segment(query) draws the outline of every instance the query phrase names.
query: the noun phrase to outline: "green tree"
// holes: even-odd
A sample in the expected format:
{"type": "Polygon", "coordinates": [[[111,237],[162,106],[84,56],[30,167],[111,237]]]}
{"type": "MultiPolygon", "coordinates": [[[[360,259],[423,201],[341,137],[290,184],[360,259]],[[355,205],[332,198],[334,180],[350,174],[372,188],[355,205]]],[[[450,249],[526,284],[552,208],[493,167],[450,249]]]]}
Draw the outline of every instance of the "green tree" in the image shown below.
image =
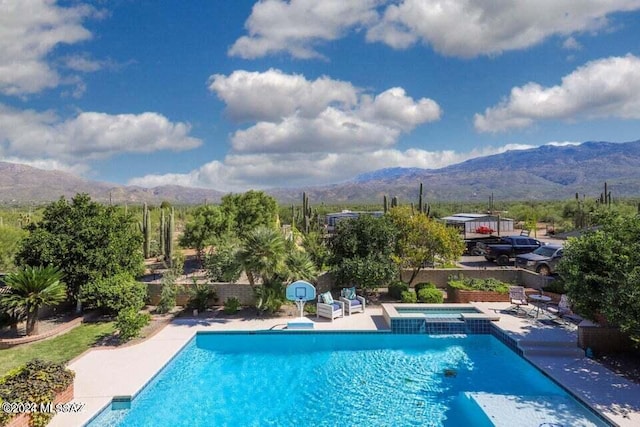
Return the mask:
{"type": "Polygon", "coordinates": [[[220,237],[230,233],[233,223],[233,216],[218,206],[207,205],[196,208],[193,214],[193,219],[186,224],[184,232],[180,239],[180,245],[184,247],[196,248],[197,255],[199,262],[203,260],[204,249],[208,246],[213,245],[220,237]]]}
{"type": "Polygon", "coordinates": [[[339,222],[336,229],[336,234],[332,239],[330,245],[332,253],[331,261],[333,274],[335,275],[337,284],[346,286],[353,285],[369,290],[374,290],[387,284],[397,277],[398,271],[395,264],[391,258],[398,233],[397,229],[387,217],[376,218],[367,214],[360,217],[339,222]]]}
{"type": "Polygon", "coordinates": [[[78,194],[70,202],[63,198],[48,205],[44,210],[42,220],[29,226],[29,234],[22,242],[16,258],[18,265],[40,266],[55,265],[63,271],[69,294],[72,299],[77,300],[81,287],[89,281],[122,273],[128,273],[135,276],[142,272],[143,262],[141,247],[142,237],[134,222],[132,215],[122,212],[115,207],[102,205],[92,201],[87,194],[78,194]]]}
{"type": "Polygon", "coordinates": [[[138,282],[129,273],[120,273],[115,275],[107,277],[100,277],[82,286],[80,292],[80,300],[89,307],[102,309],[110,314],[116,314],[126,308],[132,307],[138,311],[144,306],[147,295],[147,287],[144,283],[138,282]]]}
{"type": "Polygon", "coordinates": [[[590,319],[595,319],[598,314],[602,315],[610,322],[618,326],[635,340],[640,342],[640,217],[618,216],[614,214],[608,216],[607,222],[602,224],[599,230],[589,232],[578,238],[570,239],[565,249],[562,261],[558,264],[558,270],[565,284],[565,288],[578,313],[590,319]]]}
{"type": "Polygon", "coordinates": [[[405,207],[392,208],[388,216],[398,231],[395,251],[393,258],[401,268],[407,268],[411,270],[411,275],[408,283],[412,284],[422,268],[429,262],[435,266],[438,262],[446,263],[458,260],[464,251],[464,243],[456,229],[447,226],[432,219],[421,213],[412,215],[410,210],[405,207]]]}
{"type": "Polygon", "coordinates": [[[0,305],[6,310],[25,312],[26,318],[26,335],[38,334],[38,309],[45,305],[54,305],[63,302],[66,296],[66,286],[62,281],[63,273],[54,267],[47,267],[28,267],[9,274],[5,278],[5,282],[9,289],[9,293],[0,294],[0,305]]]}
{"type": "Polygon", "coordinates": [[[232,194],[224,196],[221,203],[221,209],[233,219],[232,231],[242,238],[244,238],[254,229],[260,226],[263,226],[272,228],[276,227],[278,209],[276,200],[263,192],[252,190],[242,194],[232,194]]]}
{"type": "Polygon", "coordinates": [[[20,241],[28,234],[24,229],[8,226],[0,226],[0,271],[7,272],[14,270],[16,266],[15,263],[15,258],[20,246],[20,241]]]}
{"type": "Polygon", "coordinates": [[[226,282],[235,283],[239,278],[242,271],[242,265],[239,260],[238,253],[240,249],[239,245],[236,239],[226,238],[217,241],[214,248],[206,255],[204,264],[207,271],[207,275],[210,280],[214,282],[226,282]]]}

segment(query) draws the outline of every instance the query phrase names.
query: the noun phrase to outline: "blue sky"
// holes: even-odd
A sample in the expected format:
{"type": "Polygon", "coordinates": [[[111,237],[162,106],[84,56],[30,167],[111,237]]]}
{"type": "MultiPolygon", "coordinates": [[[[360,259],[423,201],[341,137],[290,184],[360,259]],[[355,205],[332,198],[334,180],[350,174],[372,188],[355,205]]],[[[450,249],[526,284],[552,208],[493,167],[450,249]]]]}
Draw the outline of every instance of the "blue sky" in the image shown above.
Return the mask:
{"type": "Polygon", "coordinates": [[[622,142],[640,139],[640,0],[496,0],[491,2],[440,0],[267,0],[258,2],[239,0],[96,0],[92,1],[0,0],[0,160],[69,171],[92,179],[145,186],[175,184],[235,191],[259,188],[314,185],[341,182],[363,172],[394,166],[436,168],[477,156],[552,143],[573,143],[595,140],[622,142]]]}

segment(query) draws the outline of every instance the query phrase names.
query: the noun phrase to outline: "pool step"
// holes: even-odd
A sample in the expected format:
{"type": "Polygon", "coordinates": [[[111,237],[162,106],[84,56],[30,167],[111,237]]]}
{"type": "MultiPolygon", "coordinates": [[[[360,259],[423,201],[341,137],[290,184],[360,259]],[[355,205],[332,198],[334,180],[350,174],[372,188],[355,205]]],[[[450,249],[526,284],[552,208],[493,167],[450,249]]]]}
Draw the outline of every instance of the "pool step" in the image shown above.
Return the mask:
{"type": "Polygon", "coordinates": [[[557,426],[606,426],[607,424],[598,418],[574,400],[568,396],[554,395],[506,395],[483,392],[465,392],[464,395],[479,408],[489,419],[494,426],[501,427],[511,427],[515,426],[522,427],[557,426]]]}

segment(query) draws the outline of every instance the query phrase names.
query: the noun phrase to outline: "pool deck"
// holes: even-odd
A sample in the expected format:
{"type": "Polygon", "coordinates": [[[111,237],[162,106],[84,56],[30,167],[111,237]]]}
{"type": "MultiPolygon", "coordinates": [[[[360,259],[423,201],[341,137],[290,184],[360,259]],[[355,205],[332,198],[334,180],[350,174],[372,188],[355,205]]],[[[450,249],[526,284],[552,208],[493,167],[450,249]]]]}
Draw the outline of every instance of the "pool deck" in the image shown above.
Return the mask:
{"type": "MultiPolygon", "coordinates": [[[[113,349],[93,349],[70,363],[69,368],[75,371],[75,402],[84,404],[82,411],[75,413],[60,413],[53,418],[49,426],[54,427],[82,426],[103,408],[109,404],[114,396],[133,396],[199,331],[246,331],[284,329],[289,318],[181,318],[174,321],[149,339],[139,344],[113,349]]],[[[576,326],[547,325],[534,319],[501,314],[497,325],[508,335],[518,341],[527,359],[616,424],[622,426],[640,426],[640,385],[624,379],[584,355],[575,345],[577,338],[576,326]]],[[[310,318],[315,322],[315,330],[388,330],[382,315],[382,308],[368,307],[365,313],[359,313],[334,320],[310,318]]],[[[474,303],[481,310],[492,315],[510,304],[504,303],[474,303]]]]}

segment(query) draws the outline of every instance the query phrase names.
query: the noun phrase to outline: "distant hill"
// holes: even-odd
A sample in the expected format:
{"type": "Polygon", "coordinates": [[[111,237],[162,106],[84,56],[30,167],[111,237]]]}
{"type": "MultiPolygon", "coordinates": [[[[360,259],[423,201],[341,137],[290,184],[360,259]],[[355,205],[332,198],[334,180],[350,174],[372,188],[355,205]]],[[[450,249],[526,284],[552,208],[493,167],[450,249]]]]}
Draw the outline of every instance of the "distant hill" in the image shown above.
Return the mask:
{"type": "MultiPolygon", "coordinates": [[[[518,150],[477,158],[438,169],[402,168],[388,168],[362,174],[346,182],[326,186],[266,190],[282,203],[300,203],[300,194],[306,191],[312,202],[345,203],[381,201],[384,195],[396,196],[402,201],[417,200],[418,183],[423,182],[425,196],[431,200],[486,200],[493,193],[495,198],[507,200],[567,199],[577,193],[598,197],[606,180],[613,197],[640,197],[640,141],[623,143],[588,142],[578,145],[556,146],[546,145],[526,150],[518,150]]],[[[176,186],[163,186],[149,189],[87,180],[65,172],[42,170],[23,165],[0,162],[0,203],[39,203],[54,200],[61,196],[70,197],[79,192],[87,192],[96,200],[107,202],[111,199],[115,203],[158,203],[165,200],[175,203],[198,204],[205,201],[217,203],[224,193],[214,190],[176,186]]]]}
{"type": "MultiPolygon", "coordinates": [[[[485,200],[493,193],[496,198],[507,200],[565,199],[573,196],[576,192],[597,197],[602,190],[603,184],[606,180],[614,197],[640,197],[640,141],[623,143],[595,142],[564,146],[546,145],[526,150],[516,150],[494,155],[475,158],[439,169],[399,168],[383,169],[362,174],[347,182],[333,185],[305,189],[311,200],[330,202],[381,201],[384,195],[396,196],[401,200],[417,200],[418,183],[423,182],[425,196],[432,200],[485,200]]],[[[287,189],[270,191],[282,202],[297,202],[301,189],[297,193],[287,189]]]]}
{"type": "Polygon", "coordinates": [[[70,198],[81,191],[90,194],[93,199],[103,202],[124,203],[159,203],[165,200],[176,203],[191,204],[201,203],[205,200],[212,202],[218,202],[224,193],[215,190],[174,186],[162,186],[154,188],[145,188],[134,186],[124,186],[115,184],[84,179],[69,173],[58,171],[43,170],[20,164],[0,162],[0,203],[7,204],[40,203],[56,200],[62,196],[70,198]]]}

